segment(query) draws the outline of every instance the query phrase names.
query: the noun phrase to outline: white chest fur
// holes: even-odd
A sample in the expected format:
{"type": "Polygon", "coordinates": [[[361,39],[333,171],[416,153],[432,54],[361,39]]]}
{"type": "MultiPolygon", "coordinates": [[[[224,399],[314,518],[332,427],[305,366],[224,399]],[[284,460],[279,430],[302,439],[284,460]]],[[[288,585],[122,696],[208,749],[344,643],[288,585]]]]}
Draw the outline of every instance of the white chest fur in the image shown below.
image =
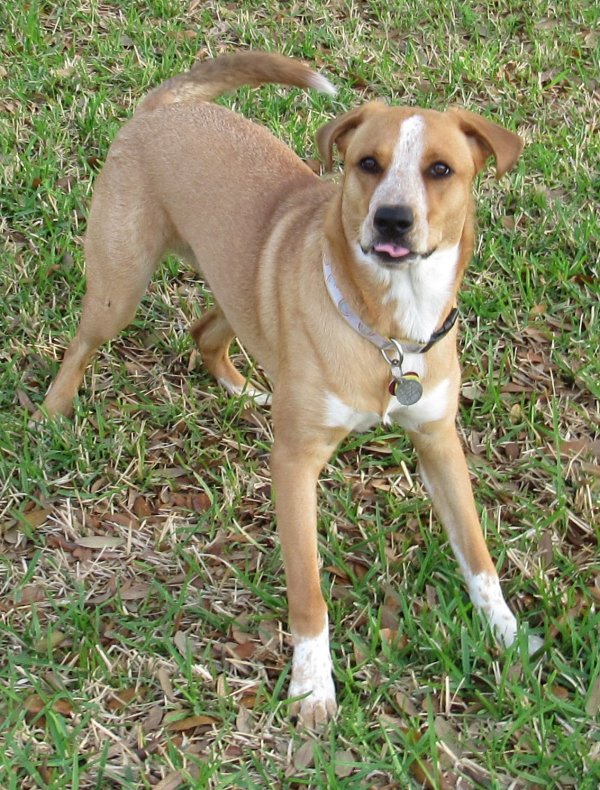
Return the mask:
{"type": "MultiPolygon", "coordinates": [[[[390,397],[383,414],[358,410],[345,403],[337,396],[331,393],[325,393],[325,423],[328,427],[345,429],[351,432],[367,430],[381,422],[388,424],[393,421],[408,431],[418,430],[421,425],[443,418],[448,412],[450,383],[449,379],[444,379],[431,388],[426,388],[420,400],[415,404],[408,406],[401,405],[394,396],[390,397]]],[[[416,354],[406,354],[404,368],[424,376],[424,357],[416,354]]]]}

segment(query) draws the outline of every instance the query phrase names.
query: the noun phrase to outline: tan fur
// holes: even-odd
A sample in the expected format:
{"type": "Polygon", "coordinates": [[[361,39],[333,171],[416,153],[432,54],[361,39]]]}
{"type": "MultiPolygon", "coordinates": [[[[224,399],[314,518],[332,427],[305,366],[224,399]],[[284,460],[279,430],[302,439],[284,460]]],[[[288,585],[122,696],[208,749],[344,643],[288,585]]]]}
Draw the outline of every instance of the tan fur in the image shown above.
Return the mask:
{"type": "MultiPolygon", "coordinates": [[[[272,469],[278,524],[287,578],[291,628],[297,637],[317,635],[323,628],[327,613],[319,582],[316,530],[316,483],[320,471],[347,430],[327,424],[324,395],[329,392],[355,410],[384,414],[388,400],[389,369],[378,352],[343,322],[326,292],[321,265],[326,254],[349,302],[362,319],[383,335],[406,338],[406,328],[386,298],[385,287],[356,260],[352,248],[377,182],[355,168],[361,156],[377,154],[385,168],[402,121],[417,111],[370,103],[331,122],[319,132],[318,143],[328,168],[332,166],[334,145],[346,158],[346,174],[341,186],[320,179],[269,132],[221,107],[203,102],[239,85],[275,81],[304,86],[313,84],[308,67],[270,54],[247,54],[200,64],[153,91],[117,136],[96,184],[86,238],[87,286],[80,326],[42,408],[48,414],[69,413],[87,363],[99,345],[116,335],[130,321],[154,271],[166,251],[175,250],[192,263],[212,288],[217,306],[194,324],[191,331],[210,372],[235,387],[244,382],[229,360],[228,346],[236,334],[269,374],[274,384],[272,469]]],[[[516,136],[463,110],[444,113],[420,110],[427,127],[427,157],[450,159],[456,171],[455,180],[427,184],[432,239],[441,246],[460,242],[460,262],[441,322],[452,305],[474,243],[470,183],[489,155],[495,156],[499,174],[512,165],[522,146],[516,136]]],[[[411,433],[432,490],[435,509],[474,572],[480,569],[495,573],[480,530],[464,458],[454,426],[460,376],[453,331],[426,353],[425,391],[448,378],[450,394],[444,416],[411,433]]],[[[332,707],[317,700],[304,705],[301,712],[309,725],[327,719],[332,707]]]]}

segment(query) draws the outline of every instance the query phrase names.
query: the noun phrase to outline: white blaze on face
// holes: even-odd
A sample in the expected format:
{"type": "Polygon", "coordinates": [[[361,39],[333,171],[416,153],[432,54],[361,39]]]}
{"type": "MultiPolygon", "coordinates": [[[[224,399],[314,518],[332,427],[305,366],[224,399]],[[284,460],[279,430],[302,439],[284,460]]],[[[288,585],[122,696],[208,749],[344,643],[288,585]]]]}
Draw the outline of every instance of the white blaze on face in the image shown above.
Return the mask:
{"type": "Polygon", "coordinates": [[[402,122],[389,167],[385,176],[372,195],[368,213],[363,225],[362,232],[363,248],[371,248],[373,237],[373,219],[378,208],[385,205],[406,205],[412,209],[414,216],[414,226],[411,234],[412,248],[418,252],[427,252],[428,229],[427,216],[428,211],[426,190],[422,175],[421,165],[425,142],[425,123],[422,116],[414,115],[402,122]]]}

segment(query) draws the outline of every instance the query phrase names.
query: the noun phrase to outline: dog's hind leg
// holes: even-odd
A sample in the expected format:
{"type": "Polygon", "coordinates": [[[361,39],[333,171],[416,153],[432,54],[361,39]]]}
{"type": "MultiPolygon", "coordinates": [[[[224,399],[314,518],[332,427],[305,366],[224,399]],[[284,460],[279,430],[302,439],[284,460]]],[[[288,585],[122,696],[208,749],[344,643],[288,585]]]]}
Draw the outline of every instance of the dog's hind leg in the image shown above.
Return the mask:
{"type": "Polygon", "coordinates": [[[41,410],[33,418],[40,418],[44,412],[51,416],[57,414],[69,415],[72,411],[72,402],[82,381],[86,367],[100,346],[114,337],[131,322],[151,277],[164,253],[166,240],[166,221],[155,206],[132,200],[127,209],[102,194],[92,207],[85,244],[87,285],[80,322],[76,335],[68,347],[58,374],[48,392],[41,410]]]}
{"type": "Polygon", "coordinates": [[[190,328],[190,332],[199,350],[204,364],[209,371],[225,389],[234,394],[245,393],[259,403],[265,404],[271,402],[269,393],[259,391],[249,385],[246,380],[233,365],[229,356],[229,348],[235,337],[235,333],[231,327],[219,305],[215,303],[215,306],[194,322],[190,328]]]}

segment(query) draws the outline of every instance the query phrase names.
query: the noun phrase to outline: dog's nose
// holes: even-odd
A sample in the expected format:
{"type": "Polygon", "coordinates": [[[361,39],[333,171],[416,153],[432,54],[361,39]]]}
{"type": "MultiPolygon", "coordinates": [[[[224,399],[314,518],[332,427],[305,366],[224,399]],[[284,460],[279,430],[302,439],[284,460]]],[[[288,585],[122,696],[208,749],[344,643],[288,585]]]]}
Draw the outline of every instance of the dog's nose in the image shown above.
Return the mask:
{"type": "Polygon", "coordinates": [[[408,232],[414,223],[414,217],[413,212],[410,206],[398,204],[399,205],[383,205],[378,208],[374,216],[374,227],[383,237],[392,239],[402,235],[408,232]]]}

